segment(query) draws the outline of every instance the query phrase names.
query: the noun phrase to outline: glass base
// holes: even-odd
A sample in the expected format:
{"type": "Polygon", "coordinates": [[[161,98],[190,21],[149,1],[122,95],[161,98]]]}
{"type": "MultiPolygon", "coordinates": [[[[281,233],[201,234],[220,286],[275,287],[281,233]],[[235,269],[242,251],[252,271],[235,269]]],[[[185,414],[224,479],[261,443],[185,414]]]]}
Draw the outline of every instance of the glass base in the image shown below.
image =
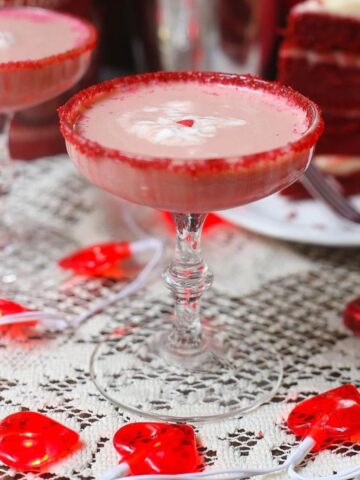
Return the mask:
{"type": "Polygon", "coordinates": [[[37,274],[51,267],[63,256],[73,250],[78,246],[75,240],[66,236],[57,230],[48,227],[42,224],[21,222],[21,225],[11,224],[1,225],[0,236],[0,286],[15,285],[21,288],[23,283],[36,282],[37,274]]]}
{"type": "Polygon", "coordinates": [[[162,329],[163,321],[157,318],[137,325],[129,323],[122,328],[118,328],[103,342],[98,345],[92,355],[90,368],[93,381],[101,393],[109,400],[118,406],[133,413],[158,420],[169,421],[207,422],[245,413],[256,408],[273,397],[281,382],[283,371],[281,358],[266,345],[252,343],[248,328],[241,329],[241,322],[237,323],[236,329],[227,330],[227,324],[222,320],[217,319],[213,328],[205,328],[205,349],[197,355],[177,355],[168,348],[167,333],[152,335],[162,329]]]}

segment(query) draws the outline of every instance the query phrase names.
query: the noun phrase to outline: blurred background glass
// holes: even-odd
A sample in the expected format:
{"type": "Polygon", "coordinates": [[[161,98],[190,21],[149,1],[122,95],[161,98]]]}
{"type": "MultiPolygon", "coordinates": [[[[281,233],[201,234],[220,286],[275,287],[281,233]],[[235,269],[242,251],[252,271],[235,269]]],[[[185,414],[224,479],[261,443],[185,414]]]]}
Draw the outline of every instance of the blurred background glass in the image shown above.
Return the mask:
{"type": "Polygon", "coordinates": [[[147,12],[141,12],[145,2],[135,1],[137,5],[137,17],[140,22],[136,44],[135,57],[137,67],[142,70],[153,69],[178,70],[218,70],[237,73],[250,72],[256,74],[265,73],[270,67],[272,51],[275,43],[277,22],[279,18],[278,0],[269,0],[265,2],[246,0],[157,0],[148,2],[147,12]]]}

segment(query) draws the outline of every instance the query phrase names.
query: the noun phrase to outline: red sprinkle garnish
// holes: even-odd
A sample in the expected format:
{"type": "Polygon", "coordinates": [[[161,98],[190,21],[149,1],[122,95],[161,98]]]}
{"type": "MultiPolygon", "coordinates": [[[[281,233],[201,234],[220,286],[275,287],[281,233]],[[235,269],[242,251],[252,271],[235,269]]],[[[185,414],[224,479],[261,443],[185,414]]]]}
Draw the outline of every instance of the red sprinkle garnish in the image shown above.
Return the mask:
{"type": "Polygon", "coordinates": [[[186,127],[192,127],[194,124],[194,120],[190,119],[185,119],[183,120],[178,121],[175,123],[182,125],[186,127]]]}

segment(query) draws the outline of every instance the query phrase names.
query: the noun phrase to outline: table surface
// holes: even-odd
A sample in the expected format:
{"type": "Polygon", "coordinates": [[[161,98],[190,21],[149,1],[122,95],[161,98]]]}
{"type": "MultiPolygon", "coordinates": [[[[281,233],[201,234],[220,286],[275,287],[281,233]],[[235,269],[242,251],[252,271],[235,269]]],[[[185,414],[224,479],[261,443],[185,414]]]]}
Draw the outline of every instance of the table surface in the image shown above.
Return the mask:
{"type": "MultiPolygon", "coordinates": [[[[360,339],[353,336],[342,324],[341,315],[345,302],[359,294],[360,274],[360,251],[301,246],[265,239],[221,222],[205,231],[203,241],[203,253],[215,275],[214,288],[204,297],[204,316],[226,315],[230,322],[245,322],[252,327],[252,337],[272,346],[284,357],[285,375],[280,389],[272,400],[251,413],[221,422],[195,426],[201,440],[204,463],[209,469],[219,467],[263,467],[282,462],[297,441],[284,425],[284,420],[295,403],[318,392],[349,382],[360,387],[360,339]]],[[[156,316],[172,305],[160,278],[151,281],[141,293],[122,301],[83,323],[73,332],[13,335],[5,329],[0,339],[0,418],[21,410],[33,410],[46,414],[79,432],[83,443],[82,448],[40,474],[25,474],[0,466],[0,479],[91,480],[119,460],[112,446],[112,437],[116,430],[127,422],[140,419],[112,405],[99,394],[89,377],[89,358],[99,339],[120,325],[126,318],[148,312],[156,316]]],[[[114,238],[128,240],[137,236],[128,221],[132,218],[144,229],[153,234],[169,235],[169,250],[173,241],[159,214],[145,208],[131,206],[97,190],[79,176],[64,155],[32,162],[19,163],[20,174],[7,204],[16,221],[25,218],[54,227],[82,244],[114,238]]],[[[62,312],[69,319],[88,308],[95,300],[119,290],[125,283],[95,280],[79,283],[65,293],[58,288],[59,274],[53,265],[47,265],[45,249],[38,258],[31,258],[33,272],[30,280],[3,288],[2,297],[8,296],[32,307],[62,312]],[[52,274],[55,280],[50,288],[46,282],[52,274]]],[[[360,463],[360,444],[336,446],[308,459],[302,470],[305,475],[325,475],[360,463]]],[[[72,248],[72,243],[65,244],[60,236],[47,250],[59,251],[72,248]]],[[[28,252],[20,252],[12,259],[14,265],[29,263],[28,252]]]]}

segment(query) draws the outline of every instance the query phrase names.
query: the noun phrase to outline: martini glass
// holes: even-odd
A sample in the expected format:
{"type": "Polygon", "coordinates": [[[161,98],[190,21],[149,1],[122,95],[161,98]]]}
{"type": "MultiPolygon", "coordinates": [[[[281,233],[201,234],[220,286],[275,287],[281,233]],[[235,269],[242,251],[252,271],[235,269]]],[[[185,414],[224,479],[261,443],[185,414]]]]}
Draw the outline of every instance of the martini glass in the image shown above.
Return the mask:
{"type": "MultiPolygon", "coordinates": [[[[96,45],[97,35],[95,28],[87,22],[66,14],[62,14],[39,8],[25,7],[0,8],[0,186],[0,194],[3,199],[10,191],[14,178],[14,171],[9,151],[9,130],[12,117],[15,112],[39,104],[56,96],[73,86],[85,73],[89,65],[92,51],[96,45]]],[[[23,220],[16,222],[2,208],[0,222],[0,280],[4,283],[12,283],[19,277],[36,269],[51,259],[51,255],[59,257],[59,251],[71,243],[67,238],[43,225],[29,225],[23,220]]]]}
{"type": "Polygon", "coordinates": [[[177,227],[175,255],[163,278],[175,301],[175,315],[153,313],[153,308],[146,308],[140,313],[134,304],[134,319],[125,318],[122,326],[97,346],[91,360],[91,375],[102,394],[116,404],[132,412],[153,418],[174,421],[209,421],[249,411],[272,397],[280,384],[282,375],[281,359],[263,343],[254,341],[249,323],[244,319],[230,322],[226,315],[202,321],[200,311],[201,296],[212,284],[212,275],[201,256],[200,243],[201,231],[207,212],[236,207],[265,197],[296,181],[306,169],[323,126],[317,107],[308,99],[288,88],[249,76],[191,72],[160,72],[117,79],[91,87],[74,96],[60,111],[61,127],[70,157],[83,175],[96,185],[118,196],[136,203],[171,212],[177,227]]]}

